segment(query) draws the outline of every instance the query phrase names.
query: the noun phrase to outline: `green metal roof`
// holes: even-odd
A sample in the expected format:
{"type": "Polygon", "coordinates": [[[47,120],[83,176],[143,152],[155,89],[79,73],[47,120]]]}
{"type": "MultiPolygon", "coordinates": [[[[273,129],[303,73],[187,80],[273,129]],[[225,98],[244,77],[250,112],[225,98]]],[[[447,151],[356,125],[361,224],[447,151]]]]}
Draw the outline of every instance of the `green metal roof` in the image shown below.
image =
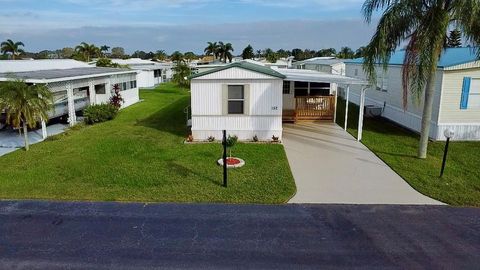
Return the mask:
{"type": "Polygon", "coordinates": [[[206,75],[218,72],[224,70],[236,67],[255,72],[264,74],[270,76],[279,78],[283,79],[287,78],[284,75],[268,67],[263,66],[246,62],[244,61],[240,61],[242,62],[237,62],[223,66],[215,68],[212,69],[207,71],[198,73],[190,76],[190,79],[198,78],[206,75]]]}

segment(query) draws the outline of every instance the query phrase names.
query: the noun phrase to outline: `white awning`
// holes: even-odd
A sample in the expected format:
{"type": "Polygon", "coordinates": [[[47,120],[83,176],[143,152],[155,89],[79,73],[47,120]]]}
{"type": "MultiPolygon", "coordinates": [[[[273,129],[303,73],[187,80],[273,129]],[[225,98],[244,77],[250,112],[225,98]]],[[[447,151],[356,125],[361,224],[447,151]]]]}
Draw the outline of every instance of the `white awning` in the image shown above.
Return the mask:
{"type": "Polygon", "coordinates": [[[332,74],[321,72],[309,70],[299,69],[276,69],[274,70],[286,76],[285,80],[290,81],[312,82],[325,83],[335,83],[345,85],[364,85],[366,86],[370,84],[366,81],[355,78],[339,75],[332,74]]]}

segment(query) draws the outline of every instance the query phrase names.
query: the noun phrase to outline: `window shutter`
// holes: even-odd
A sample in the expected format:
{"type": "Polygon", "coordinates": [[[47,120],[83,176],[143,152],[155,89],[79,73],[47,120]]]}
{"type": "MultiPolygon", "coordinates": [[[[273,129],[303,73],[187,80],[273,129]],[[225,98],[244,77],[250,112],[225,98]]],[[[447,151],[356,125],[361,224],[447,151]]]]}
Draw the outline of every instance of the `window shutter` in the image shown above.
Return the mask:
{"type": "Polygon", "coordinates": [[[222,84],[222,115],[228,115],[228,85],[224,84],[223,86],[222,84]]]}
{"type": "Polygon", "coordinates": [[[470,90],[471,81],[471,77],[464,77],[462,90],[461,101],[460,109],[464,110],[468,108],[468,102],[470,90]]]}
{"type": "Polygon", "coordinates": [[[246,85],[244,85],[244,114],[246,115],[250,115],[250,85],[248,84],[246,85]]]}

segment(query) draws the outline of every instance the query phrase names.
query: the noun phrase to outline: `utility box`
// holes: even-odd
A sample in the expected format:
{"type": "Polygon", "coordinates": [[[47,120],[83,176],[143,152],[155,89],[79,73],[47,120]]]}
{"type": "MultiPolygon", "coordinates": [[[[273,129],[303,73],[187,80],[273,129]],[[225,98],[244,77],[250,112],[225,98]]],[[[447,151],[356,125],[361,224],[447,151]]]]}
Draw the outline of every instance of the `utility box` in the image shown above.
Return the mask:
{"type": "Polygon", "coordinates": [[[378,117],[382,116],[383,111],[383,107],[382,107],[375,105],[366,105],[365,108],[365,117],[370,118],[378,117]]]}

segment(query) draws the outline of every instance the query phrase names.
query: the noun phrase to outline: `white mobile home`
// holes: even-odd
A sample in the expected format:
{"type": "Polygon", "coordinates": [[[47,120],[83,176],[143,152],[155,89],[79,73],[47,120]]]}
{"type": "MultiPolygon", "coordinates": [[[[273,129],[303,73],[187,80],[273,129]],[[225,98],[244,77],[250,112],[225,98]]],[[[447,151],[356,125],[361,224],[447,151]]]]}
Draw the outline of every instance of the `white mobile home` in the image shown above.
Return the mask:
{"type": "Polygon", "coordinates": [[[202,141],[213,135],[217,139],[221,138],[222,130],[227,130],[229,134],[238,136],[240,140],[252,140],[254,136],[263,141],[271,140],[273,136],[282,139],[282,121],[320,120],[335,121],[336,113],[336,92],[331,91],[330,84],[335,83],[347,85],[356,84],[365,84],[365,82],[339,75],[330,74],[307,70],[281,69],[273,69],[265,66],[244,61],[218,67],[192,76],[191,85],[191,113],[192,135],[195,141],[202,141]]]}
{"type": "Polygon", "coordinates": [[[256,135],[261,140],[268,140],[273,136],[282,137],[282,87],[285,76],[269,68],[245,62],[238,62],[194,75],[191,80],[192,112],[192,134],[195,140],[206,140],[210,135],[220,139],[225,128],[231,134],[237,135],[240,140],[250,140],[256,135]]]}
{"type": "MultiPolygon", "coordinates": [[[[430,138],[434,140],[445,140],[444,131],[448,129],[455,131],[455,140],[480,140],[480,63],[474,50],[470,48],[450,48],[445,51],[439,63],[436,78],[433,110],[430,133],[430,138]]],[[[403,108],[402,72],[402,65],[404,57],[404,51],[399,51],[392,56],[386,72],[378,66],[377,85],[368,89],[366,93],[366,104],[381,108],[382,116],[414,131],[419,132],[421,128],[421,120],[423,108],[423,94],[419,100],[410,94],[408,100],[408,105],[406,109],[403,108]]],[[[362,67],[363,59],[357,59],[346,62],[346,75],[362,79],[367,78],[362,67]]],[[[350,101],[359,104],[360,87],[352,87],[350,94],[350,101]]]]}
{"type": "Polygon", "coordinates": [[[117,64],[124,65],[133,70],[138,70],[138,75],[137,80],[139,88],[151,88],[156,86],[164,82],[167,82],[171,80],[173,72],[172,73],[173,64],[169,63],[162,63],[136,58],[132,58],[130,59],[112,59],[112,62],[117,64]]]}
{"type": "Polygon", "coordinates": [[[17,60],[13,61],[0,61],[0,81],[5,81],[15,79],[20,79],[32,84],[45,84],[53,92],[54,100],[54,108],[49,114],[51,118],[59,117],[67,114],[70,126],[76,124],[77,120],[77,113],[90,104],[99,104],[108,102],[113,92],[113,88],[116,84],[121,91],[121,95],[124,100],[123,108],[131,105],[139,101],[139,94],[137,84],[137,71],[126,69],[93,67],[84,63],[71,60],[17,60]]]}

